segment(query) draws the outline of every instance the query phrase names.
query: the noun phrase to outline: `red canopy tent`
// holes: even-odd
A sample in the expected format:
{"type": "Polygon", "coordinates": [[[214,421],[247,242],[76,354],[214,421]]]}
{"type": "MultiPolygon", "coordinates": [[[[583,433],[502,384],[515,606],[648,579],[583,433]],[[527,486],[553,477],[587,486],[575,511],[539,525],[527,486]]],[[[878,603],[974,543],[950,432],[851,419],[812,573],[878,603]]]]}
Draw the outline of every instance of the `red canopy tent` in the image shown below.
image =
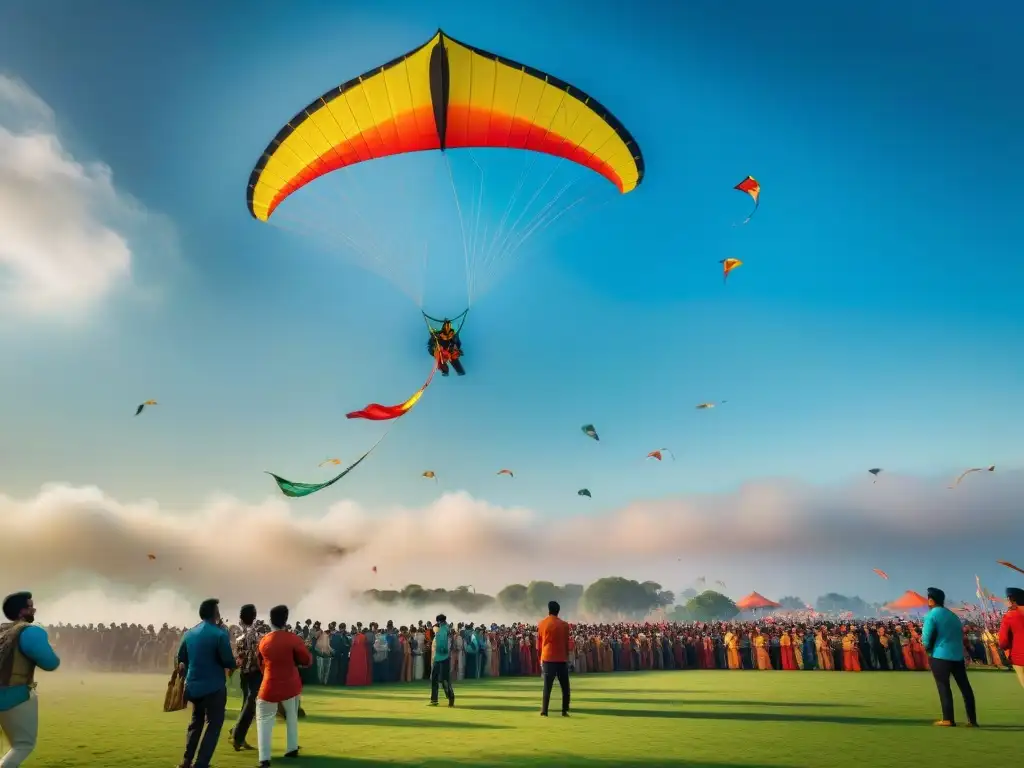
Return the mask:
{"type": "Polygon", "coordinates": [[[928,602],[926,598],[918,593],[908,589],[902,596],[885,606],[888,611],[894,612],[928,609],[928,602]]]}
{"type": "Polygon", "coordinates": [[[736,605],[741,611],[745,611],[765,609],[773,609],[780,608],[781,605],[768,599],[756,592],[752,592],[751,594],[737,601],[736,605]]]}

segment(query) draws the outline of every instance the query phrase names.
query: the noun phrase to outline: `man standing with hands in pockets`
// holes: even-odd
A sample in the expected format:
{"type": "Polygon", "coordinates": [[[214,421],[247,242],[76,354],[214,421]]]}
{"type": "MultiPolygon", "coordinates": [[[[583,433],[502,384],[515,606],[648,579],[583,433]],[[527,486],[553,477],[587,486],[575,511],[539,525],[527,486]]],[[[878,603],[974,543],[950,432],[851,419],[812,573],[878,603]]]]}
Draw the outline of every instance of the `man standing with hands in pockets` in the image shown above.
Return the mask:
{"type": "Polygon", "coordinates": [[[562,717],[569,717],[570,695],[570,684],[568,668],[568,661],[570,629],[568,623],[559,618],[560,606],[557,601],[550,601],[548,605],[549,615],[539,623],[537,641],[543,676],[543,691],[541,716],[547,717],[552,688],[556,677],[560,686],[562,697],[562,717]]]}

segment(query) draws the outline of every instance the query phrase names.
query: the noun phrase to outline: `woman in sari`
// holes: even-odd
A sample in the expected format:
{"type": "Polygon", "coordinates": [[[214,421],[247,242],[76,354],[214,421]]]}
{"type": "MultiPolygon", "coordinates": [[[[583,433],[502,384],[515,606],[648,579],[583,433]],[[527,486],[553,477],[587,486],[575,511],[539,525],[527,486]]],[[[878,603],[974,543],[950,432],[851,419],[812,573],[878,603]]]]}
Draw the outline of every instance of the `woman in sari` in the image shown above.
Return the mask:
{"type": "Polygon", "coordinates": [[[780,644],[781,666],[783,670],[790,671],[794,671],[797,669],[796,660],[792,643],[792,639],[790,635],[787,631],[783,631],[779,639],[780,644]]]}
{"type": "Polygon", "coordinates": [[[366,686],[371,684],[372,678],[370,674],[370,653],[368,639],[364,631],[358,633],[354,636],[351,648],[349,664],[345,685],[351,687],[366,686]]]}
{"type": "Polygon", "coordinates": [[[824,627],[816,633],[815,640],[815,646],[819,667],[825,671],[834,671],[834,662],[831,649],[831,643],[824,627]]]}
{"type": "Polygon", "coordinates": [[[327,685],[329,681],[333,652],[330,642],[330,634],[321,630],[317,630],[314,637],[316,637],[312,651],[315,662],[316,680],[321,685],[327,685]]]}
{"type": "Polygon", "coordinates": [[[756,629],[754,636],[754,649],[757,669],[763,671],[772,669],[771,662],[767,646],[766,639],[759,629],[756,629]]]}

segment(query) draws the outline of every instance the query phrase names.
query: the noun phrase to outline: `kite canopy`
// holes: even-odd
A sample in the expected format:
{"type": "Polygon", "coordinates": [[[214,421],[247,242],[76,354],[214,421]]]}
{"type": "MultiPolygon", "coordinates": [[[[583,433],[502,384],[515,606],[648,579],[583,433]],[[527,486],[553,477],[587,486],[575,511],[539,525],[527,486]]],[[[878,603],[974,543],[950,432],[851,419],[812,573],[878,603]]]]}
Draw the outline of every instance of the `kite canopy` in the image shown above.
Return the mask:
{"type": "Polygon", "coordinates": [[[457,41],[439,30],[427,43],[328,91],[292,118],[271,141],[251,173],[247,194],[249,211],[256,219],[266,222],[280,203],[297,189],[332,171],[373,159],[410,152],[482,147],[530,150],[566,159],[600,173],[624,193],[634,190],[644,177],[644,162],[640,148],[630,133],[604,106],[572,85],[536,69],[457,41]]]}
{"type": "Polygon", "coordinates": [[[926,598],[920,594],[911,590],[907,590],[902,596],[885,606],[887,610],[893,612],[917,610],[928,609],[928,602],[926,598]]]}
{"type": "Polygon", "coordinates": [[[752,592],[751,594],[736,602],[736,607],[743,611],[780,608],[781,605],[768,599],[756,592],[752,592]]]}

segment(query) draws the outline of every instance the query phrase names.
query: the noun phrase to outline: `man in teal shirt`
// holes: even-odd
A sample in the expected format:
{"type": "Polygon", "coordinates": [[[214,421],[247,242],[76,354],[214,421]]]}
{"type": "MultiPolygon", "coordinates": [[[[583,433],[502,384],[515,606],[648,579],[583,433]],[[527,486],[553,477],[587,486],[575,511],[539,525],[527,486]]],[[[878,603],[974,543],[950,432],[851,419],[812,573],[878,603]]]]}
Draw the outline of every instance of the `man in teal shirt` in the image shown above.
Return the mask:
{"type": "Polygon", "coordinates": [[[232,671],[237,667],[227,630],[222,627],[218,599],[207,599],[200,605],[199,614],[202,621],[183,635],[178,654],[179,667],[185,674],[185,698],[193,704],[192,716],[187,731],[186,748],[179,768],[209,768],[224,723],[227,697],[225,670],[232,671]]]}
{"type": "Polygon", "coordinates": [[[950,676],[954,679],[964,700],[968,727],[977,727],[975,699],[966,670],[963,648],[963,627],[959,617],[945,607],[945,593],[941,589],[930,587],[927,591],[929,610],[924,623],[922,634],[922,642],[930,660],[930,666],[937,686],[942,712],[942,719],[934,724],[941,727],[951,727],[956,726],[950,676]]]}
{"type": "Polygon", "coordinates": [[[38,703],[34,691],[35,687],[34,674],[36,668],[54,672],[61,662],[49,644],[46,631],[35,624],[35,609],[31,593],[21,592],[7,596],[2,603],[3,613],[8,622],[0,625],[0,729],[11,745],[7,755],[0,757],[1,765],[21,765],[35,749],[38,733],[38,703]]]}
{"type": "Polygon", "coordinates": [[[451,682],[450,650],[451,640],[451,629],[444,614],[436,616],[437,625],[433,629],[433,663],[431,669],[431,695],[430,706],[438,706],[439,683],[443,688],[450,707],[454,707],[455,697],[451,682]]]}

